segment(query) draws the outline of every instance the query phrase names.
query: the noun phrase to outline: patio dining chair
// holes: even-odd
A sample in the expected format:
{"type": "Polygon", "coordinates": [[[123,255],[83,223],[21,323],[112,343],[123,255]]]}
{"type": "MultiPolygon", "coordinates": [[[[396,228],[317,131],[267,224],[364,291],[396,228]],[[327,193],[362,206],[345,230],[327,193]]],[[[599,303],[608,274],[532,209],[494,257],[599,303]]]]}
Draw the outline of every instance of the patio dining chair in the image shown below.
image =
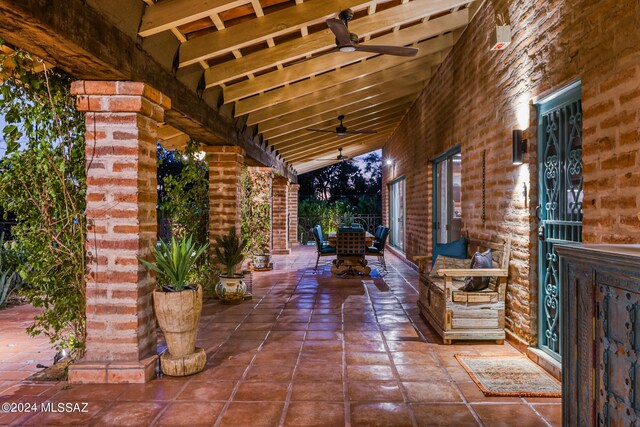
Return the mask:
{"type": "Polygon", "coordinates": [[[389,234],[390,229],[387,227],[381,226],[380,225],[376,231],[375,239],[373,245],[366,249],[366,254],[376,256],[378,261],[383,269],[386,271],[387,270],[386,263],[384,256],[384,251],[387,238],[389,234]]]}
{"type": "Polygon", "coordinates": [[[365,258],[366,247],[365,242],[365,230],[362,228],[347,227],[349,228],[339,228],[337,233],[336,244],[337,257],[331,272],[343,276],[349,274],[356,274],[361,273],[368,275],[370,271],[365,258]]]}
{"type": "Polygon", "coordinates": [[[336,253],[336,248],[330,246],[323,241],[322,229],[320,225],[313,226],[313,236],[316,243],[317,251],[317,258],[315,266],[314,271],[317,271],[320,257],[329,256],[335,257],[336,253]]]}

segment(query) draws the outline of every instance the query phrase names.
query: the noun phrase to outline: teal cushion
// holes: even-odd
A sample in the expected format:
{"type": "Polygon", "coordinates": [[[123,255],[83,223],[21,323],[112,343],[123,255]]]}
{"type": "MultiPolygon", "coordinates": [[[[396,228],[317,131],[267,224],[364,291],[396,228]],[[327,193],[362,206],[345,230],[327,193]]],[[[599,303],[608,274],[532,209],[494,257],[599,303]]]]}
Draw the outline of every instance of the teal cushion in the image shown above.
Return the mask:
{"type": "Polygon", "coordinates": [[[380,251],[377,247],[373,246],[366,248],[366,252],[371,253],[380,253],[380,251]]]}
{"type": "Polygon", "coordinates": [[[327,254],[336,253],[336,247],[326,246],[322,248],[321,251],[322,254],[327,254]]]}
{"type": "Polygon", "coordinates": [[[439,244],[435,244],[432,255],[432,266],[434,265],[438,255],[443,255],[448,257],[462,259],[466,258],[467,250],[467,242],[464,237],[449,243],[439,244]]]}

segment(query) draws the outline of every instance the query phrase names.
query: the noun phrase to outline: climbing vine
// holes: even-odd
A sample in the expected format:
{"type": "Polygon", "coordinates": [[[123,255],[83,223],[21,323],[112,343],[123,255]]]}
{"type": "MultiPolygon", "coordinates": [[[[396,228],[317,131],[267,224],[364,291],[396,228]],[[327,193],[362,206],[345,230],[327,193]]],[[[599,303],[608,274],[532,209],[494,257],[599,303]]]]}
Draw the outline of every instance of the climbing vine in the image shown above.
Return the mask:
{"type": "Polygon", "coordinates": [[[271,185],[273,173],[271,170],[266,170],[258,169],[253,171],[246,167],[242,170],[241,181],[241,236],[248,241],[245,251],[246,256],[267,254],[270,252],[271,240],[271,185]]]}
{"type": "Polygon", "coordinates": [[[18,271],[26,283],[20,291],[33,306],[43,308],[27,331],[32,335],[45,334],[58,349],[70,349],[74,358],[83,352],[85,337],[85,208],[86,176],[84,115],[76,109],[75,98],[70,92],[72,77],[57,69],[49,69],[43,62],[23,51],[7,49],[0,53],[0,75],[4,76],[0,88],[0,114],[4,116],[6,123],[2,131],[6,152],[0,163],[0,204],[4,212],[15,214],[18,223],[12,229],[12,235],[23,252],[23,262],[18,271]]]}

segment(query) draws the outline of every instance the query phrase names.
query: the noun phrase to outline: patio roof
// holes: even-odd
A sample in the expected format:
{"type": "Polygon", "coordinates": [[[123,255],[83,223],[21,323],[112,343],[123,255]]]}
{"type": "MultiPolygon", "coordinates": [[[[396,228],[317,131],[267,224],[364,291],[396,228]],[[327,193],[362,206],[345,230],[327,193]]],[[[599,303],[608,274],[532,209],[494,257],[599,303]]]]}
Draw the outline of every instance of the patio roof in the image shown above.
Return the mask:
{"type": "Polygon", "coordinates": [[[89,80],[143,80],[172,99],[172,109],[166,112],[166,125],[157,133],[166,148],[180,148],[190,137],[208,145],[230,144],[242,146],[258,164],[275,167],[280,173],[295,181],[295,175],[335,163],[338,148],[343,147],[345,155],[355,156],[381,147],[427,83],[433,70],[439,66],[482,2],[478,0],[443,0],[429,1],[407,0],[159,0],[126,0],[111,2],[73,0],[53,3],[46,9],[31,1],[17,3],[0,1],[0,8],[4,17],[0,37],[43,57],[77,77],[89,80]],[[335,40],[325,21],[348,7],[355,12],[348,30],[357,34],[362,45],[414,46],[420,49],[414,58],[362,52],[334,52],[335,40]],[[378,134],[341,137],[329,133],[309,132],[307,128],[334,130],[338,124],[338,115],[346,115],[345,125],[352,129],[374,129],[378,134]]]}

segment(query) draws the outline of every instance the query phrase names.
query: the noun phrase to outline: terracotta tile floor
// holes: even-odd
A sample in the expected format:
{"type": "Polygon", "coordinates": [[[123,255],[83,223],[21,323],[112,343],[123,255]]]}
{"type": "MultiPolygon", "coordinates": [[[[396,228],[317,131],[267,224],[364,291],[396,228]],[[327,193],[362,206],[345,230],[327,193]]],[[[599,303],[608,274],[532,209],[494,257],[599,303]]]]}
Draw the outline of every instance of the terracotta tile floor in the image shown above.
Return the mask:
{"type": "Polygon", "coordinates": [[[316,260],[313,247],[298,248],[289,256],[276,257],[274,272],[254,274],[254,299],[237,306],[224,306],[213,300],[205,303],[197,344],[205,348],[209,356],[206,371],[188,378],[162,378],[143,385],[76,385],[27,382],[23,380],[35,363],[48,363],[53,352],[48,349],[46,340],[29,338],[22,330],[35,311],[27,306],[0,311],[0,402],[88,402],[88,413],[0,413],[0,425],[51,425],[264,426],[433,426],[437,425],[536,426],[560,425],[561,405],[557,399],[485,398],[453,357],[455,353],[483,354],[517,352],[509,345],[467,343],[445,346],[419,315],[416,305],[417,274],[396,258],[388,255],[389,273],[384,277],[335,279],[325,267],[316,275],[310,268],[316,260]]]}

